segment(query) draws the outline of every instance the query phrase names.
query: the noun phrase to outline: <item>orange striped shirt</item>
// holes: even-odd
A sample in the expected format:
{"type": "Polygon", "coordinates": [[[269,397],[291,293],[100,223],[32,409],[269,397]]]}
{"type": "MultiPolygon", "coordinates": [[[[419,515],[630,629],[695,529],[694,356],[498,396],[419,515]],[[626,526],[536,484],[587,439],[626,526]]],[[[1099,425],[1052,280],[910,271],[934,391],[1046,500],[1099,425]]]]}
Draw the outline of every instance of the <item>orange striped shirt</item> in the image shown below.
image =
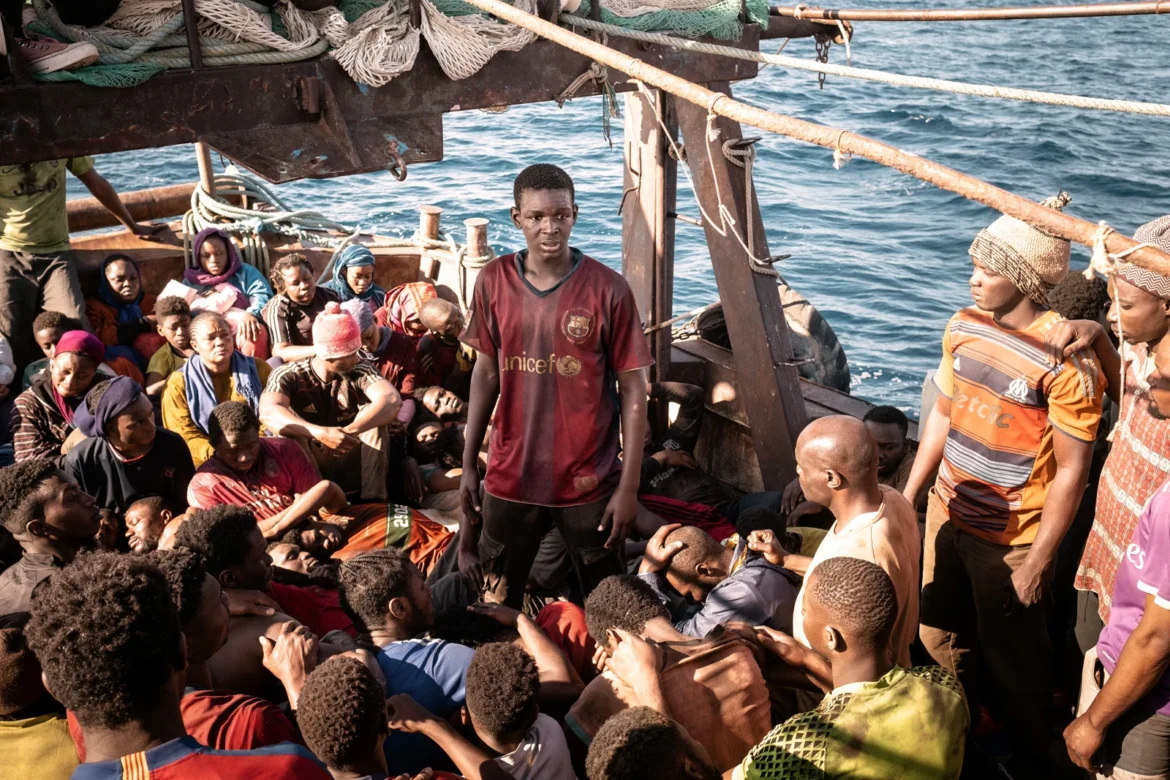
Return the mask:
{"type": "Polygon", "coordinates": [[[942,359],[935,381],[941,393],[951,399],[950,427],[936,485],[937,492],[951,520],[963,530],[994,544],[1025,545],[1034,542],[1048,489],[1058,469],[1053,450],[1053,428],[1086,443],[1094,440],[1102,408],[1103,378],[1092,352],[1079,352],[1053,367],[1044,350],[1044,338],[1049,329],[1063,317],[1049,310],[1022,331],[1011,330],[996,323],[991,314],[971,306],[952,317],[944,334],[942,359]]]}

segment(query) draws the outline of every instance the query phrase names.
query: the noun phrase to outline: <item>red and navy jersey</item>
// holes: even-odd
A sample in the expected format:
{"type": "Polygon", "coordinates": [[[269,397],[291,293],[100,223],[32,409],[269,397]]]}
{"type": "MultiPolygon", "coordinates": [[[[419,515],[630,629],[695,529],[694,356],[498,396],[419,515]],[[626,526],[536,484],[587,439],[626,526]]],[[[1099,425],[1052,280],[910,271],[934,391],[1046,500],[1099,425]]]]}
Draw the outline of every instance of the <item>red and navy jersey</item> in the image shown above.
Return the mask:
{"type": "Polygon", "coordinates": [[[124,756],[118,760],[78,765],[71,780],[187,780],[191,778],[202,780],[284,780],[291,777],[300,780],[332,780],[330,773],[305,747],[289,743],[245,751],[221,751],[206,747],[189,735],[145,751],[124,756]]]}
{"type": "Polygon", "coordinates": [[[620,275],[574,248],[572,269],[553,289],[538,291],[525,278],[522,264],[527,252],[499,257],[483,268],[477,280],[467,327],[461,337],[464,342],[498,364],[501,391],[493,422],[485,490],[499,499],[550,506],[572,506],[600,501],[612,493],[620,477],[619,446],[620,412],[616,375],[653,364],[631,290],[620,275]]]}

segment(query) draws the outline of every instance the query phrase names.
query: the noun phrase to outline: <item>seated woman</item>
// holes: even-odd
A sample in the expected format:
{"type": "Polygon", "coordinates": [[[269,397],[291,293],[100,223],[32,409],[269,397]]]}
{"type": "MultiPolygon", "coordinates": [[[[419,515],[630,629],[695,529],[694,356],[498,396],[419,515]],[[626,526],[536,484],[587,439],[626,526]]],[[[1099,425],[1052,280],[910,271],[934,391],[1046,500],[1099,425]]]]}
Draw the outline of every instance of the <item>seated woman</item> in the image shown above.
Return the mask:
{"type": "MultiPolygon", "coordinates": [[[[80,322],[55,311],[43,311],[33,321],[34,337],[38,345],[42,350],[44,357],[29,364],[25,369],[20,390],[27,390],[38,377],[47,377],[50,361],[54,354],[58,341],[68,331],[84,331],[80,322]]],[[[142,383],[142,373],[133,362],[124,358],[112,358],[107,353],[106,361],[98,366],[97,373],[106,376],[126,376],[142,383]]]]}
{"type": "Polygon", "coordinates": [[[272,297],[272,290],[262,273],[255,267],[242,262],[239,252],[227,233],[215,227],[202,229],[195,237],[192,244],[192,256],[196,266],[184,271],[183,284],[197,291],[200,297],[188,302],[195,313],[201,310],[216,310],[223,314],[231,326],[238,350],[247,356],[265,360],[270,356],[267,332],[261,319],[262,311],[272,297]]]}
{"type": "Polygon", "coordinates": [[[336,293],[343,304],[355,298],[365,302],[372,312],[384,305],[385,290],[374,282],[375,258],[370,249],[360,244],[349,244],[335,255],[333,262],[333,274],[331,279],[320,286],[336,293]]]}
{"type": "Polygon", "coordinates": [[[140,371],[145,368],[149,359],[166,341],[157,334],[152,315],[145,315],[143,309],[153,312],[154,296],[144,297],[139,268],[133,259],[123,254],[112,254],[103,262],[98,282],[98,299],[88,298],[86,302],[86,313],[92,329],[106,347],[106,353],[112,357],[124,357],[133,362],[140,371]]]}
{"type": "Polygon", "coordinates": [[[429,282],[414,282],[401,285],[388,292],[385,297],[385,304],[377,313],[378,323],[387,325],[396,332],[405,334],[416,342],[429,332],[429,328],[420,320],[420,312],[425,301],[437,298],[438,294],[433,284],[429,282]]]}
{"type": "Polygon", "coordinates": [[[182,368],[170,376],[161,398],[161,412],[164,427],[178,434],[187,442],[195,466],[199,467],[213,455],[214,448],[209,439],[209,423],[212,412],[218,404],[230,400],[246,402],[255,412],[271,369],[266,363],[244,355],[236,350],[230,327],[224,316],[216,312],[203,312],[194,318],[190,327],[190,337],[195,353],[182,368]]]}
{"type": "Polygon", "coordinates": [[[275,294],[263,311],[263,318],[269,332],[272,356],[284,362],[292,362],[314,356],[312,324],[327,304],[338,300],[337,293],[317,285],[315,271],[305,256],[295,253],[282,258],[273,265],[270,276],[275,294]]]}
{"type": "Polygon", "coordinates": [[[75,420],[77,427],[87,438],[70,451],[63,464],[63,469],[86,494],[92,496],[99,507],[123,516],[139,496],[162,496],[173,517],[186,511],[187,486],[195,472],[189,451],[181,437],[156,426],[151,402],[139,385],[126,377],[117,377],[96,383],[76,411],[75,420]]]}
{"type": "Polygon", "coordinates": [[[86,437],[75,428],[74,413],[98,378],[97,370],[105,357],[105,348],[95,335],[81,330],[74,330],[63,334],[57,342],[49,366],[48,374],[34,379],[31,387],[16,398],[10,420],[16,462],[34,458],[46,458],[60,466],[68,452],[86,437]]]}

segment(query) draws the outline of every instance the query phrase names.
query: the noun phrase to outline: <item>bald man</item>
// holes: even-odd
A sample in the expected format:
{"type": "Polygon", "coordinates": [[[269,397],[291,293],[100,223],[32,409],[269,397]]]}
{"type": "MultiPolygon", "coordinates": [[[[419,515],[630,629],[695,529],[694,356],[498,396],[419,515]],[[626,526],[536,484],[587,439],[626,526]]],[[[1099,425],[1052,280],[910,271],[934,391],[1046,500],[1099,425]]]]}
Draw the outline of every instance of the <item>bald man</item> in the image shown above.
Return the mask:
{"type": "MultiPolygon", "coordinates": [[[[796,447],[797,469],[802,491],[808,499],[829,508],[835,520],[813,558],[785,554],[770,531],[755,531],[749,538],[749,548],[765,555],[767,559],[806,576],[804,580],[820,563],[831,558],[848,557],[862,559],[882,567],[893,581],[898,599],[898,612],[891,640],[892,661],[908,669],[911,663],[909,648],[917,633],[921,542],[916,510],[896,489],[878,484],[878,445],[862,421],[846,416],[831,416],[812,421],[799,436],[796,447]]],[[[804,632],[802,604],[805,592],[803,586],[795,602],[792,636],[808,647],[810,643],[804,632]]]]}
{"type": "Polygon", "coordinates": [[[742,538],[733,550],[719,543],[702,530],[691,526],[669,524],[660,528],[651,539],[639,567],[639,577],[651,586],[664,604],[671,608],[675,629],[688,636],[702,638],[718,625],[734,622],[768,626],[791,634],[793,609],[798,591],[796,575],[759,554],[752,553],[742,538]]]}

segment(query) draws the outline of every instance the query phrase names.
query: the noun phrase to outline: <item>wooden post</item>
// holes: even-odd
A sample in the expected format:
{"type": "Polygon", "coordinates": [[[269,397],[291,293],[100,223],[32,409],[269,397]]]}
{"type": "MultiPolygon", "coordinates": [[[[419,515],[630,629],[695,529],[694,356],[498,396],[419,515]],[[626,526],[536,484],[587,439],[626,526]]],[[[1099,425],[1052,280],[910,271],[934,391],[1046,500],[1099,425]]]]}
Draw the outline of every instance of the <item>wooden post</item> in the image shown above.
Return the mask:
{"type": "MultiPolygon", "coordinates": [[[[660,117],[674,138],[677,134],[672,97],[655,89],[653,102],[640,92],[627,93],[625,127],[625,168],[621,212],[623,228],[622,253],[623,273],[634,293],[644,326],[653,326],[671,318],[673,307],[674,252],[674,220],[668,216],[675,211],[677,180],[677,162],[669,153],[669,142],[658,121],[660,117]]],[[[669,378],[671,330],[668,326],[650,333],[650,344],[655,363],[650,375],[652,380],[661,381],[669,378]]]]}
{"type": "MultiPolygon", "coordinates": [[[[794,442],[808,420],[775,278],[751,271],[747,254],[734,232],[747,243],[743,232],[751,209],[755,253],[760,259],[770,256],[754,189],[750,201],[745,198],[745,169],[732,165],[721,151],[725,141],[742,138],[740,123],[716,115],[713,125],[719,137],[708,141],[708,112],[705,107],[681,101],[676,106],[679,127],[685,142],[685,154],[702,208],[717,224],[704,226],[740,382],[737,390],[741,395],[749,421],[765,489],[782,490],[795,476],[794,442]],[[720,199],[735,221],[734,225],[719,226],[720,199]]],[[[728,83],[712,83],[710,89],[731,95],[728,83]]]]}
{"type": "Polygon", "coordinates": [[[201,142],[196,142],[195,148],[199,172],[200,182],[202,189],[210,195],[214,196],[216,192],[214,179],[215,175],[210,152],[210,148],[205,144],[201,142]]]}

